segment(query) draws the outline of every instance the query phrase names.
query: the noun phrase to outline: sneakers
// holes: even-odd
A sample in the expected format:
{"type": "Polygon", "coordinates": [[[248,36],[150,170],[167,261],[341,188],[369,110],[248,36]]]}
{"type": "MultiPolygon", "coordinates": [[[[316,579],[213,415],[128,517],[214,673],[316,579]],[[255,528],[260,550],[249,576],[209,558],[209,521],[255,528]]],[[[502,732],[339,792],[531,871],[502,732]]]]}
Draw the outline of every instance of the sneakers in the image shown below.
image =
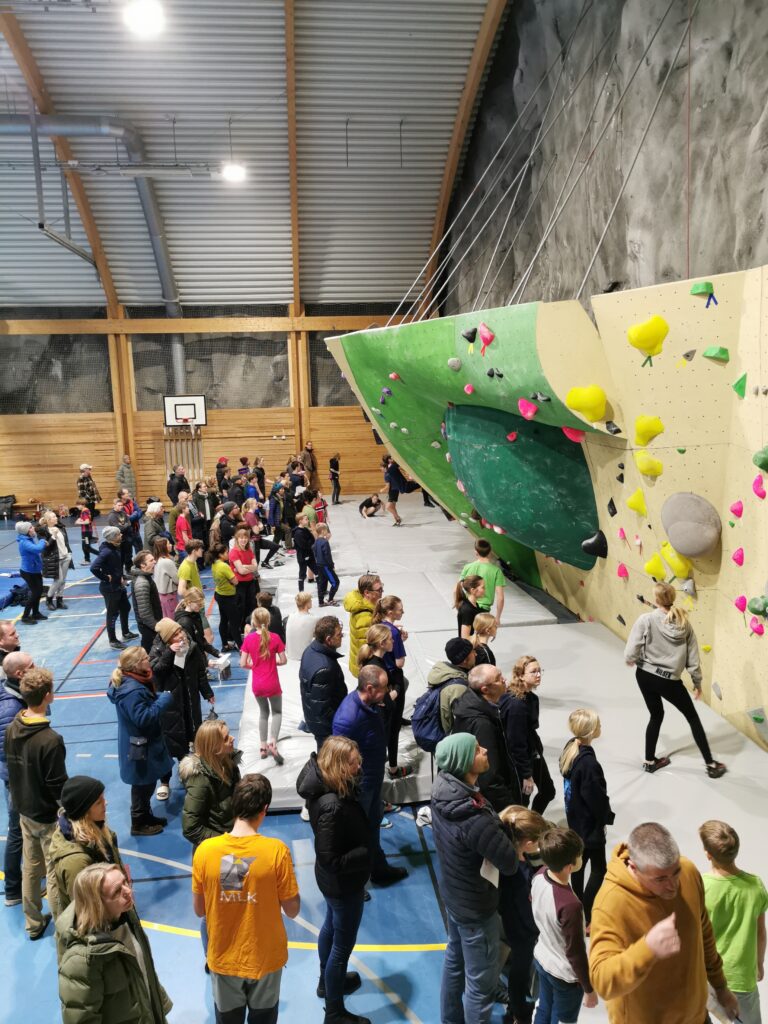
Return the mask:
{"type": "Polygon", "coordinates": [[[384,887],[398,882],[408,877],[408,872],[406,869],[392,866],[388,866],[386,870],[371,877],[371,881],[376,885],[384,887]]]}
{"type": "Polygon", "coordinates": [[[38,611],[31,617],[33,621],[46,621],[48,618],[48,616],[44,615],[38,611]]]}
{"type": "Polygon", "coordinates": [[[709,777],[713,779],[722,777],[727,771],[727,767],[721,762],[714,761],[706,765],[706,770],[709,777]]]}
{"type": "Polygon", "coordinates": [[[33,618],[29,617],[22,617],[19,621],[21,625],[38,625],[37,621],[33,618]]]}
{"type": "Polygon", "coordinates": [[[43,915],[43,923],[38,930],[29,933],[29,937],[31,941],[36,941],[42,938],[52,920],[52,916],[49,912],[48,914],[43,915]]]}
{"type": "Polygon", "coordinates": [[[123,641],[135,639],[139,637],[139,634],[131,631],[123,633],[123,641]]]}
{"type": "Polygon", "coordinates": [[[671,762],[670,758],[666,757],[656,758],[651,762],[644,762],[643,766],[644,772],[653,773],[669,765],[671,762]]]}
{"type": "Polygon", "coordinates": [[[332,1009],[326,1008],[324,1018],[324,1024],[372,1024],[371,1019],[354,1013],[348,1009],[342,1004],[340,1008],[332,1009]]]}
{"type": "Polygon", "coordinates": [[[109,645],[111,649],[121,651],[127,648],[126,644],[115,639],[115,640],[110,641],[109,645]]]}
{"type": "Polygon", "coordinates": [[[385,802],[384,805],[383,810],[385,814],[397,813],[401,811],[401,806],[393,804],[389,802],[385,802]]]}
{"type": "Polygon", "coordinates": [[[22,903],[22,896],[15,897],[6,895],[4,902],[5,907],[11,907],[19,905],[22,903]]]}
{"type": "Polygon", "coordinates": [[[163,826],[158,823],[154,824],[150,822],[140,825],[132,825],[131,830],[131,836],[149,836],[158,834],[163,831],[163,826]]]}
{"type": "Polygon", "coordinates": [[[278,766],[282,766],[284,763],[284,759],[282,755],[278,752],[276,741],[271,741],[268,746],[269,752],[278,766]]]}
{"type": "MultiPolygon", "coordinates": [[[[346,973],[343,989],[344,995],[348,995],[358,990],[362,986],[361,978],[358,972],[352,971],[346,973]]],[[[325,976],[321,975],[317,986],[316,993],[318,998],[326,998],[326,993],[324,977],[325,976]]]]}
{"type": "Polygon", "coordinates": [[[380,829],[391,829],[393,826],[391,821],[387,817],[383,817],[380,823],[380,829]]]}
{"type": "Polygon", "coordinates": [[[411,765],[398,765],[394,767],[388,766],[387,769],[387,773],[390,779],[395,779],[404,778],[412,774],[414,770],[411,765]]]}
{"type": "Polygon", "coordinates": [[[310,819],[310,817],[308,809],[306,805],[301,808],[300,815],[301,820],[308,822],[310,819]]]}
{"type": "Polygon", "coordinates": [[[157,800],[162,801],[167,801],[169,798],[170,790],[170,786],[166,784],[162,783],[158,787],[155,794],[157,800]]]}

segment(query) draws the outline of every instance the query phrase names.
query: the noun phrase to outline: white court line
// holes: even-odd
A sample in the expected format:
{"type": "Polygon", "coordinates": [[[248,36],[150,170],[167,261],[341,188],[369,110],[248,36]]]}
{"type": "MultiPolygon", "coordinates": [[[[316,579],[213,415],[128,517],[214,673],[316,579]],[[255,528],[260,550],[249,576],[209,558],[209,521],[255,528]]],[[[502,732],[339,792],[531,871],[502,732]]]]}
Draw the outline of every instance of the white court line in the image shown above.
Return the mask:
{"type": "Polygon", "coordinates": [[[90,753],[77,753],[75,756],[78,758],[91,758],[93,755],[90,753]]]}

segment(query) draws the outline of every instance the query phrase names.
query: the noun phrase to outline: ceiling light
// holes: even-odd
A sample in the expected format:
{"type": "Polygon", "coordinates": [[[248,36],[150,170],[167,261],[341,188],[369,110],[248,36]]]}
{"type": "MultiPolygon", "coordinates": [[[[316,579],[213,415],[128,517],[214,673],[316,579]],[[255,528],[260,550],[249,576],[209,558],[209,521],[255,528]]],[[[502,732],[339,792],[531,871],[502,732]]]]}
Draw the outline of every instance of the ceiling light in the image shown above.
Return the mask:
{"type": "Polygon", "coordinates": [[[160,35],[165,26],[165,16],[163,8],[159,0],[132,0],[123,8],[123,20],[128,29],[142,39],[150,39],[160,35]]]}
{"type": "Polygon", "coordinates": [[[236,162],[228,162],[222,165],[221,174],[224,180],[231,183],[241,183],[246,180],[247,174],[246,169],[244,165],[236,162]]]}

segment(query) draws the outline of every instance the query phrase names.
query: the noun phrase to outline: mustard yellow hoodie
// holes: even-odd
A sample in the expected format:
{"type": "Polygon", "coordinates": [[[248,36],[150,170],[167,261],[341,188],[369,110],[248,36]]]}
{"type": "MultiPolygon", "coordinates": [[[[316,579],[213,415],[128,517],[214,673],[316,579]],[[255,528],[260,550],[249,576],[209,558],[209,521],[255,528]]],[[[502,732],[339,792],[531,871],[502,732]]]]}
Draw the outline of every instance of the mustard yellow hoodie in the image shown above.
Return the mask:
{"type": "Polygon", "coordinates": [[[349,592],[344,599],[343,606],[350,616],[349,631],[350,650],[349,655],[349,668],[353,676],[357,678],[359,671],[357,656],[360,648],[365,641],[367,631],[371,624],[374,611],[374,606],[367,601],[358,590],[354,589],[349,592]]]}
{"type": "Polygon", "coordinates": [[[622,843],[614,849],[603,884],[594,903],[591,922],[590,977],[594,990],[605,1000],[611,1024],[702,1024],[706,1020],[707,980],[716,988],[725,987],[726,983],[705,904],[702,879],[696,867],[687,858],[681,858],[680,887],[674,900],[662,899],[645,889],[629,870],[627,846],[622,843]],[[650,928],[674,912],[681,943],[681,951],[669,959],[657,960],[644,938],[650,928]]]}

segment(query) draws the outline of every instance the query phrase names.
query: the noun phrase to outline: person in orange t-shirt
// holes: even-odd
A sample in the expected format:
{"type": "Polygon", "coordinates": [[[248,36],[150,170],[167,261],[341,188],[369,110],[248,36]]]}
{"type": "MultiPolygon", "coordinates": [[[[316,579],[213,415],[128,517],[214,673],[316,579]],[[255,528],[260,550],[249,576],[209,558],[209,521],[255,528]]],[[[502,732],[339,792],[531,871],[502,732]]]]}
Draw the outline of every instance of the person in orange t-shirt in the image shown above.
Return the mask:
{"type": "Polygon", "coordinates": [[[192,887],[195,913],[204,918],[208,936],[207,958],[217,1019],[222,1024],[242,1024],[248,1011],[248,1021],[262,1021],[266,1024],[276,1021],[282,971],[288,959],[287,937],[281,914],[295,919],[300,910],[300,898],[289,849],[282,841],[258,833],[273,796],[270,781],[260,774],[248,774],[236,785],[232,800],[235,821],[231,832],[204,841],[198,846],[193,859],[192,887]]]}

